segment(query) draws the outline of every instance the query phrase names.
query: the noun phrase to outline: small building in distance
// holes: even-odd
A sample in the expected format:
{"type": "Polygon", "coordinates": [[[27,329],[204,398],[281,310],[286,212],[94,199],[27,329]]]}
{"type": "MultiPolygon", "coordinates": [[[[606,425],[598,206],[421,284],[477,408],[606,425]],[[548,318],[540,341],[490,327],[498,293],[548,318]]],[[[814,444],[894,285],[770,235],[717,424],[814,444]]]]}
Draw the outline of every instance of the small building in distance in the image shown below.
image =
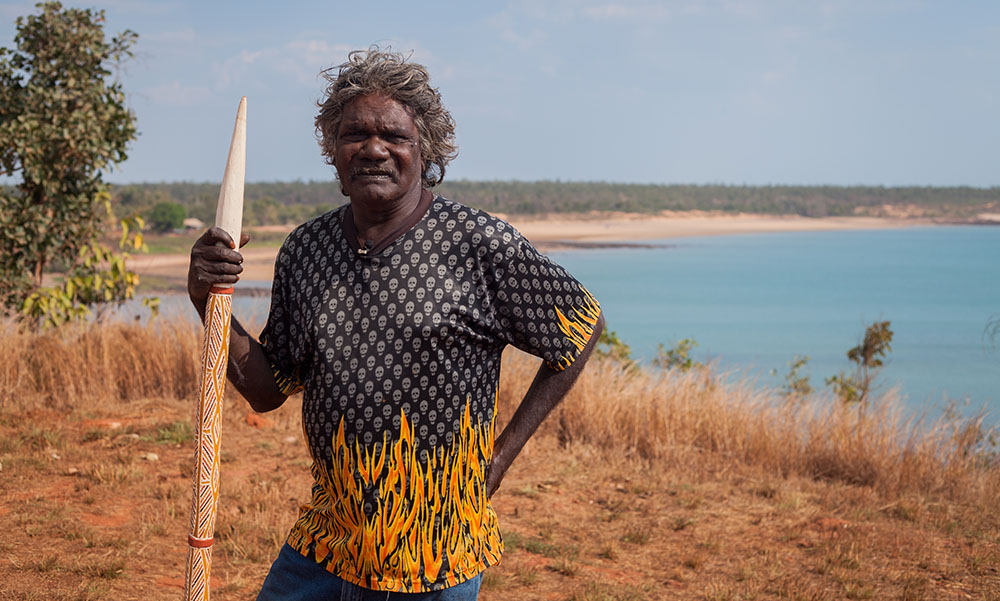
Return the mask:
{"type": "Polygon", "coordinates": [[[183,220],[183,225],[185,230],[201,230],[205,228],[204,222],[199,219],[193,217],[189,217],[183,220]]]}

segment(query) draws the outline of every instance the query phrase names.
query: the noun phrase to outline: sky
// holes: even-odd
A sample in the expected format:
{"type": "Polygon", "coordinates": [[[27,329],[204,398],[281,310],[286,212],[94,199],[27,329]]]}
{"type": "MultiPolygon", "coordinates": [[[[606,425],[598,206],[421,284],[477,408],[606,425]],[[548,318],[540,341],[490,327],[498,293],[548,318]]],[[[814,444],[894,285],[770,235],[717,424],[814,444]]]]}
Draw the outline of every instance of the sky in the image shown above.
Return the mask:
{"type": "MultiPolygon", "coordinates": [[[[426,66],[456,122],[460,155],[447,169],[447,179],[600,181],[646,183],[838,185],[1000,186],[1000,1],[888,0],[682,0],[658,2],[530,0],[505,2],[237,2],[196,0],[98,0],[63,5],[105,10],[107,35],[130,29],[139,34],[133,59],[118,69],[140,132],[125,161],[106,178],[116,182],[220,181],[239,97],[248,96],[247,181],[332,180],[333,172],[319,154],[312,124],[325,83],[319,73],[346,60],[348,51],[376,44],[404,52],[426,66]]],[[[36,11],[31,2],[1,0],[0,46],[12,46],[16,16],[36,11]]]]}

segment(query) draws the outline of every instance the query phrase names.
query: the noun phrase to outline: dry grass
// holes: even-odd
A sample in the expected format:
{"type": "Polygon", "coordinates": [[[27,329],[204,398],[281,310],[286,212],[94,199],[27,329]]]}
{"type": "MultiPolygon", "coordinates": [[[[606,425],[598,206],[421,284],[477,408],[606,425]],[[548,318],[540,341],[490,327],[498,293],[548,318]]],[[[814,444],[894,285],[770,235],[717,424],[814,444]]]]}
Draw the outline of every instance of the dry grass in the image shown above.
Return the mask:
{"type": "MultiPolygon", "coordinates": [[[[981,419],[928,424],[904,417],[891,395],[864,411],[846,408],[825,398],[818,404],[790,402],[744,383],[730,384],[709,369],[650,371],[623,369],[611,360],[590,364],[566,402],[546,425],[565,444],[583,443],[654,462],[686,460],[705,456],[764,468],[782,476],[799,475],[872,487],[890,499],[913,493],[975,503],[1000,498],[1000,467],[995,449],[983,446],[989,437],[981,419]]],[[[89,402],[151,398],[190,398],[195,395],[201,336],[198,326],[186,322],[161,320],[149,326],[116,323],[95,327],[72,328],[39,334],[21,332],[9,325],[0,334],[0,408],[82,406],[89,402]]],[[[512,413],[536,367],[533,360],[513,351],[505,357],[499,408],[501,418],[512,413]]]]}
{"type": "MultiPolygon", "coordinates": [[[[612,362],[595,362],[511,469],[495,501],[508,547],[502,567],[487,572],[482,599],[720,599],[1000,599],[1000,468],[979,420],[928,425],[904,419],[890,398],[864,412],[845,410],[827,401],[812,405],[790,403],[746,385],[729,385],[709,370],[649,372],[623,370],[612,362]]],[[[0,337],[0,538],[0,599],[176,598],[182,566],[191,490],[191,425],[201,333],[196,325],[163,321],[154,325],[118,324],[36,335],[5,329],[0,337]]],[[[251,599],[309,491],[308,456],[302,441],[296,401],[269,415],[263,428],[246,423],[246,405],[234,397],[224,411],[223,484],[217,528],[215,598],[251,599]]],[[[511,414],[538,364],[516,351],[505,356],[500,395],[500,420],[511,414]]]]}
{"type": "MultiPolygon", "coordinates": [[[[812,404],[783,399],[777,393],[753,388],[747,383],[731,384],[710,369],[651,371],[623,369],[611,360],[590,364],[564,404],[546,425],[565,444],[582,443],[636,457],[653,464],[698,461],[728,461],[762,468],[779,476],[803,476],[874,488],[883,497],[893,499],[912,494],[989,506],[1000,496],[1000,455],[981,417],[966,421],[944,420],[929,426],[919,419],[905,418],[895,399],[888,395],[866,410],[846,407],[826,397],[812,404]]],[[[522,355],[511,352],[504,363],[500,415],[510,415],[536,365],[522,355]]]]}
{"type": "Polygon", "coordinates": [[[197,394],[198,361],[202,342],[200,333],[195,325],[182,321],[159,320],[152,325],[144,326],[125,323],[111,323],[97,327],[71,327],[39,334],[23,332],[7,323],[0,332],[0,407],[19,407],[79,405],[90,401],[127,400],[152,397],[187,398],[197,394]]]}

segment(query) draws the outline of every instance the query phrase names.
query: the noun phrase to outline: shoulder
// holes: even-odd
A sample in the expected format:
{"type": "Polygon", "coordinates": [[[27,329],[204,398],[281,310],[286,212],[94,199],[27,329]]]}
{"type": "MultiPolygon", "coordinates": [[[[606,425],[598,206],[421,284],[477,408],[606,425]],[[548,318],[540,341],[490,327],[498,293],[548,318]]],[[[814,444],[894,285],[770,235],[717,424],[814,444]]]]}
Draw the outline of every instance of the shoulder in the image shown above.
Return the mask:
{"type": "Polygon", "coordinates": [[[346,203],[340,206],[314,218],[298,226],[291,231],[284,241],[279,252],[280,254],[299,253],[313,245],[325,242],[329,242],[329,238],[339,233],[344,212],[348,206],[346,203]]]}
{"type": "Polygon", "coordinates": [[[491,246],[493,251],[500,246],[519,246],[525,241],[520,232],[513,226],[504,220],[482,210],[473,208],[458,202],[437,196],[432,204],[428,218],[428,229],[440,229],[475,246],[491,246]]]}
{"type": "Polygon", "coordinates": [[[335,246],[335,238],[342,236],[340,232],[343,213],[348,205],[345,204],[310,220],[294,228],[288,235],[279,249],[275,262],[275,276],[279,277],[294,265],[301,265],[310,263],[335,246]]]}

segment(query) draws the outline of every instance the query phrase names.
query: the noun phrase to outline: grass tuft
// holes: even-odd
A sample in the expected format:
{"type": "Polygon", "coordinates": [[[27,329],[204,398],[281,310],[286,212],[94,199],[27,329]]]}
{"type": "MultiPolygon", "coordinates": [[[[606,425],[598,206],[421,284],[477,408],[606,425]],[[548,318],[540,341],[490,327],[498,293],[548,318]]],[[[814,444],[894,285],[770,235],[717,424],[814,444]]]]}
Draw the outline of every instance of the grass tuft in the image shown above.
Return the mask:
{"type": "Polygon", "coordinates": [[[159,443],[178,444],[186,443],[194,439],[194,432],[190,423],[186,421],[177,421],[172,423],[160,426],[156,428],[151,440],[159,443]]]}
{"type": "MultiPolygon", "coordinates": [[[[756,388],[749,382],[731,384],[709,367],[687,370],[647,371],[623,368],[612,360],[599,360],[588,366],[567,398],[543,427],[566,445],[585,444],[657,464],[720,458],[763,469],[784,478],[796,476],[871,488],[888,500],[915,494],[990,508],[1000,495],[1000,459],[991,443],[996,433],[985,426],[984,416],[966,420],[946,416],[932,425],[919,418],[904,418],[899,402],[891,393],[864,407],[847,407],[827,397],[814,403],[786,402],[779,393],[756,388]]],[[[518,351],[505,354],[499,412],[501,418],[512,414],[537,363],[518,351]]],[[[757,488],[759,496],[770,499],[777,491],[770,482],[757,488]]],[[[905,509],[899,517],[907,519],[905,509]]]]}

